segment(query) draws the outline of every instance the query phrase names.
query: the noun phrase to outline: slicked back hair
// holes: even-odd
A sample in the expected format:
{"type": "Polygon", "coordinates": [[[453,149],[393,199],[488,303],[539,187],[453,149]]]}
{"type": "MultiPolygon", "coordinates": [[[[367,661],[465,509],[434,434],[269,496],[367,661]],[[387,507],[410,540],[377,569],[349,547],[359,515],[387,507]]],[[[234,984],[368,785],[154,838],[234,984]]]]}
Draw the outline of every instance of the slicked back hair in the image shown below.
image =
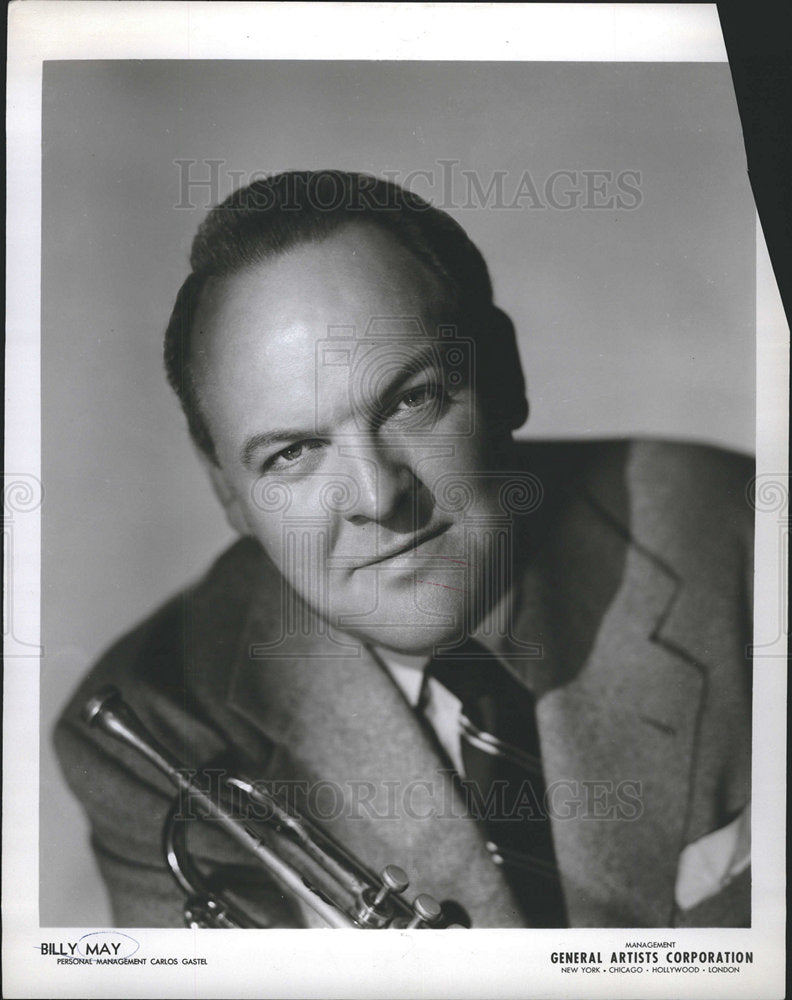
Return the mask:
{"type": "MultiPolygon", "coordinates": [[[[233,275],[275,257],[300,244],[319,243],[346,226],[365,220],[390,234],[440,279],[449,298],[454,317],[466,334],[490,349],[477,352],[478,392],[502,403],[505,386],[495,376],[496,368],[514,382],[516,351],[510,322],[493,304],[491,283],[484,258],[462,228],[449,215],[396,184],[369,175],[335,170],[286,172],[262,179],[236,191],[209,212],[194,238],[190,258],[191,272],[179,291],[165,334],[164,357],[168,380],[179,397],[194,443],[217,464],[214,444],[199,403],[191,346],[191,336],[201,295],[208,279],[233,275]],[[505,348],[506,354],[497,361],[495,355],[505,348]]],[[[517,359],[517,394],[525,407],[522,377],[517,359]]],[[[517,427],[526,417],[523,413],[508,422],[517,427]]]]}

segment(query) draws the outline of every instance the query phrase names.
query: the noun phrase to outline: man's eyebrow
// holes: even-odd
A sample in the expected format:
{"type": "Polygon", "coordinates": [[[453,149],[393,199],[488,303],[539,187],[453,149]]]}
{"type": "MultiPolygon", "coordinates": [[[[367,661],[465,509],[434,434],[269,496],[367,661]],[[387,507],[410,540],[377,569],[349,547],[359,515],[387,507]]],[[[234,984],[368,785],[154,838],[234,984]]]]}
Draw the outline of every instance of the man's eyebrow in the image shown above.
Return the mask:
{"type": "Polygon", "coordinates": [[[431,365],[441,365],[439,354],[434,345],[430,344],[420,348],[412,357],[408,359],[390,374],[390,376],[383,386],[378,381],[376,386],[379,400],[398,389],[402,383],[421,372],[431,365]]]}
{"type": "Polygon", "coordinates": [[[258,433],[247,438],[240,451],[240,458],[245,467],[250,467],[254,456],[259,449],[270,447],[275,444],[292,442],[316,436],[316,430],[278,429],[268,432],[258,433]]]}
{"type": "Polygon", "coordinates": [[[412,358],[407,361],[401,369],[396,374],[393,381],[395,384],[425,368],[431,362],[439,360],[439,355],[437,350],[432,343],[430,343],[420,348],[412,358]]]}

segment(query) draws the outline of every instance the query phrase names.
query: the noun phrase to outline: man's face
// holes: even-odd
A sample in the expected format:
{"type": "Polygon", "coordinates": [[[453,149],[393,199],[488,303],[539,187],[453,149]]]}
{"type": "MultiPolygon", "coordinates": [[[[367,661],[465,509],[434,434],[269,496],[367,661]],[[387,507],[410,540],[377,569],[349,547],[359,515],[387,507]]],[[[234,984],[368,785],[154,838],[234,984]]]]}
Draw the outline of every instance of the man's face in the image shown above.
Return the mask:
{"type": "Polygon", "coordinates": [[[354,224],[320,243],[301,245],[282,256],[226,278],[211,280],[204,291],[194,328],[194,356],[202,410],[215,444],[223,489],[231,496],[238,524],[257,538],[293,589],[335,627],[373,643],[408,652],[422,652],[460,635],[479,614],[483,582],[492,573],[492,540],[504,515],[496,499],[502,482],[491,476],[494,451],[472,383],[475,347],[455,332],[441,281],[390,236],[368,225],[354,224]]]}

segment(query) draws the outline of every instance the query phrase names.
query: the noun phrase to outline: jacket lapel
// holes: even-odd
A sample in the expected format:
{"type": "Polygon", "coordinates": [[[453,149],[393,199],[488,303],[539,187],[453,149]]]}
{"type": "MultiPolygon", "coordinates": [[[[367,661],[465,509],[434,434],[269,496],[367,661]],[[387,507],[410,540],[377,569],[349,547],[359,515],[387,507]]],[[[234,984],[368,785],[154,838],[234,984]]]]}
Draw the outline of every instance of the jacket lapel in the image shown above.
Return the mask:
{"type": "Polygon", "coordinates": [[[585,668],[568,684],[551,690],[540,702],[538,711],[544,739],[543,752],[548,784],[558,784],[554,837],[564,860],[564,881],[572,924],[668,926],[672,923],[674,883],[689,809],[690,782],[703,681],[700,673],[683,657],[660,642],[656,628],[676,596],[676,584],[646,556],[631,548],[626,560],[624,582],[605,617],[585,668]]]}
{"type": "Polygon", "coordinates": [[[704,673],[686,649],[684,629],[676,630],[673,644],[666,639],[666,623],[684,617],[685,589],[656,555],[639,544],[625,525],[629,519],[615,516],[590,495],[582,494],[569,503],[563,528],[544,552],[536,573],[556,584],[544,589],[548,653],[539,682],[538,716],[546,781],[552,797],[554,838],[561,867],[570,923],[579,926],[669,926],[673,920],[676,871],[690,808],[691,782],[704,673]]]}

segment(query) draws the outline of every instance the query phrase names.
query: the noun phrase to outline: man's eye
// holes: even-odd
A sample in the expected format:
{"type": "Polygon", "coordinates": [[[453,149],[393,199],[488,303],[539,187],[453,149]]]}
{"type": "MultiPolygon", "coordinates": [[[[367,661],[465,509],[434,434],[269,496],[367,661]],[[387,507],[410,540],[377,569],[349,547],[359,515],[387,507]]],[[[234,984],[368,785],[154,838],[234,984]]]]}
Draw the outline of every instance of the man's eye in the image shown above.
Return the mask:
{"type": "Polygon", "coordinates": [[[439,385],[427,384],[414,387],[403,393],[397,402],[395,409],[397,412],[417,409],[427,404],[437,401],[441,396],[442,391],[439,385]]]}
{"type": "Polygon", "coordinates": [[[283,449],[265,462],[261,471],[263,472],[273,469],[283,468],[288,466],[297,464],[305,457],[307,453],[321,447],[322,441],[305,440],[295,443],[283,449]]]}

